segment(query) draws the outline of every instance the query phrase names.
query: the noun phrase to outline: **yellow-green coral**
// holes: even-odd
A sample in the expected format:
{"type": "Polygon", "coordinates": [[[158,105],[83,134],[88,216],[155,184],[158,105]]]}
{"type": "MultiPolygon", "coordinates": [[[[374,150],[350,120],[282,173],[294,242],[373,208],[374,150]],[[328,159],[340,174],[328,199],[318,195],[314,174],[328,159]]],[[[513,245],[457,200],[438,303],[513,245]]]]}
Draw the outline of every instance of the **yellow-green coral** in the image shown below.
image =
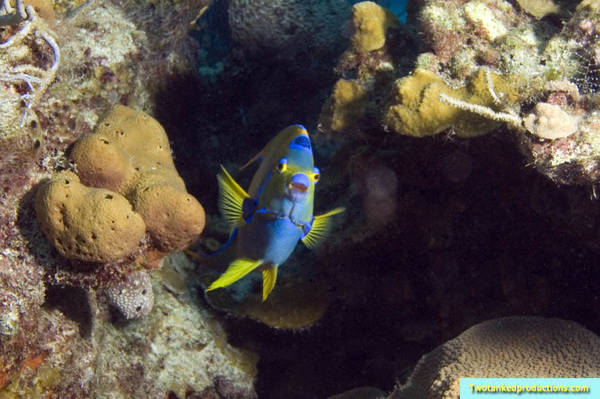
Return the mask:
{"type": "Polygon", "coordinates": [[[145,234],[145,225],[140,215],[133,211],[131,204],[122,196],[115,192],[109,190],[84,186],[74,172],[66,171],[56,175],[47,182],[43,183],[36,193],[35,209],[42,229],[49,240],[63,256],[72,259],[101,262],[111,261],[127,256],[137,248],[145,234]]]}
{"type": "Polygon", "coordinates": [[[143,112],[117,104],[97,127],[93,134],[82,138],[73,148],[72,157],[82,182],[91,186],[110,188],[124,195],[131,203],[135,211],[141,215],[156,245],[163,251],[170,251],[184,248],[201,233],[205,223],[205,216],[203,208],[194,197],[187,193],[184,182],[175,169],[167,136],[161,125],[154,119],[143,112]]]}
{"type": "Polygon", "coordinates": [[[327,101],[324,106],[324,115],[329,119],[326,124],[334,131],[343,131],[354,126],[363,116],[364,112],[364,108],[367,102],[367,95],[364,89],[359,85],[357,81],[351,80],[341,79],[335,84],[332,95],[327,101]]]}
{"type": "Polygon", "coordinates": [[[360,52],[374,51],[382,48],[385,44],[387,30],[391,27],[397,27],[399,24],[397,17],[390,11],[370,1],[364,1],[354,5],[352,9],[352,24],[354,32],[352,38],[352,46],[355,51],[360,52]]]}
{"type": "Polygon", "coordinates": [[[552,0],[517,0],[518,5],[526,12],[531,15],[538,19],[540,19],[550,14],[554,14],[560,12],[560,7],[552,0]]]}
{"type": "Polygon", "coordinates": [[[393,130],[399,133],[417,137],[434,135],[452,127],[459,137],[471,137],[487,133],[498,125],[497,121],[485,118],[475,113],[461,109],[440,98],[445,96],[459,101],[463,103],[483,106],[495,110],[502,108],[506,104],[512,104],[517,101],[519,93],[516,79],[510,79],[483,69],[477,71],[467,86],[452,88],[440,77],[433,72],[417,69],[413,74],[397,81],[395,95],[384,116],[384,123],[393,130]]]}
{"type": "Polygon", "coordinates": [[[432,72],[418,69],[411,75],[396,81],[395,97],[392,104],[388,109],[385,115],[384,123],[396,132],[418,137],[422,137],[436,134],[452,126],[461,111],[456,108],[441,102],[439,98],[441,92],[453,97],[465,97],[465,89],[452,89],[439,77],[432,72]]]}

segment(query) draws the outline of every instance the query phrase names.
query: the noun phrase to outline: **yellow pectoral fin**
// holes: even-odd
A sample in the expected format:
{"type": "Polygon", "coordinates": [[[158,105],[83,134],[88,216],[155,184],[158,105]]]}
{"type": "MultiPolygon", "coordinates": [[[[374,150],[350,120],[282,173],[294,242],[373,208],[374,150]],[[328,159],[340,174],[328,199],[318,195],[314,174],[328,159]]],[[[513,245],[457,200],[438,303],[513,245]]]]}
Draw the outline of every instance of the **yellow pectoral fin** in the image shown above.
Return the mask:
{"type": "Polygon", "coordinates": [[[309,248],[311,249],[319,245],[323,240],[327,238],[332,226],[332,221],[330,217],[337,214],[341,213],[345,211],[345,207],[339,207],[332,210],[321,215],[315,216],[310,230],[306,236],[302,238],[302,242],[309,248]]]}
{"type": "Polygon", "coordinates": [[[217,176],[220,190],[219,200],[218,203],[220,211],[232,228],[243,218],[243,200],[250,197],[243,188],[236,182],[221,164],[222,173],[217,176]]]}
{"type": "Polygon", "coordinates": [[[263,260],[254,260],[242,258],[243,259],[237,259],[231,263],[226,271],[206,289],[209,291],[219,288],[225,287],[237,281],[249,273],[261,264],[263,260]]]}
{"type": "Polygon", "coordinates": [[[262,271],[263,283],[263,303],[267,299],[270,293],[273,289],[275,285],[277,276],[277,266],[272,266],[262,271]]]}

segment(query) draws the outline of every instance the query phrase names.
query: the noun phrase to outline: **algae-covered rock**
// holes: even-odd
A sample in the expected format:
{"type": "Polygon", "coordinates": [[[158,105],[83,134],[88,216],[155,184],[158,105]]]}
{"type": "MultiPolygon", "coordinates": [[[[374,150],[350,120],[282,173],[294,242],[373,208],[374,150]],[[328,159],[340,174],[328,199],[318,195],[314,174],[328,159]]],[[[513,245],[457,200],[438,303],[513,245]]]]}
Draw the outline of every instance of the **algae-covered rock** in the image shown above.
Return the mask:
{"type": "MultiPolygon", "coordinates": [[[[248,292],[243,288],[237,290],[229,289],[208,292],[204,295],[208,303],[215,308],[239,317],[246,317],[265,324],[270,327],[280,329],[301,329],[310,327],[319,321],[323,316],[329,303],[326,283],[320,279],[309,280],[289,275],[279,279],[278,289],[271,294],[269,301],[263,303],[261,294],[256,290],[248,292]]],[[[203,280],[208,280],[207,275],[203,275],[203,280]]]]}
{"type": "Polygon", "coordinates": [[[118,327],[100,317],[93,332],[93,344],[97,351],[95,374],[97,378],[97,398],[160,398],[170,391],[179,398],[192,397],[227,397],[244,399],[255,398],[253,383],[256,373],[257,356],[250,352],[238,349],[228,344],[225,332],[211,313],[204,307],[192,288],[185,284],[191,281],[193,266],[180,252],[166,257],[163,267],[151,276],[155,300],[155,309],[147,316],[118,327]],[[175,292],[161,280],[165,273],[179,276],[181,291],[175,292]],[[219,391],[224,396],[210,395],[210,391],[219,391]]]}
{"type": "Polygon", "coordinates": [[[130,254],[137,248],[144,236],[146,227],[140,215],[133,211],[131,204],[121,194],[108,190],[84,186],[73,172],[66,171],[58,174],[41,186],[36,193],[35,209],[42,229],[49,240],[64,257],[86,261],[105,262],[122,258],[130,254]]]}

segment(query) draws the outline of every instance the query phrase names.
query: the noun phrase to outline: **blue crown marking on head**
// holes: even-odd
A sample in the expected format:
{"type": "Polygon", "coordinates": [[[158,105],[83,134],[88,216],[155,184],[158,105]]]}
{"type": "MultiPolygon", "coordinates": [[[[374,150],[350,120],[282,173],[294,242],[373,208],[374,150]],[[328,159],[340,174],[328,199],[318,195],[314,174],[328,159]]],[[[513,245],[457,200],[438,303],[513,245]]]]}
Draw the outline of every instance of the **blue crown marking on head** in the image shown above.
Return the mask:
{"type": "Polygon", "coordinates": [[[289,148],[291,148],[303,150],[307,151],[312,152],[312,148],[311,146],[310,139],[305,135],[302,135],[298,136],[290,143],[289,148]]]}

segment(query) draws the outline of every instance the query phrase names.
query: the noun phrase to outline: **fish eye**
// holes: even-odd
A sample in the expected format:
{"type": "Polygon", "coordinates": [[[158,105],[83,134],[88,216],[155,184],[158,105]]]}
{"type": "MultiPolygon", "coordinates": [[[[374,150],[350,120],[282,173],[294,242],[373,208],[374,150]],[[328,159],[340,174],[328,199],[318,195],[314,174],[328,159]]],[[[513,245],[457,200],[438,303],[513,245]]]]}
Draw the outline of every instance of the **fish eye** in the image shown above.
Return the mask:
{"type": "Polygon", "coordinates": [[[279,173],[280,173],[284,172],[287,168],[288,160],[287,158],[280,159],[280,160],[277,168],[279,173]]]}
{"type": "Polygon", "coordinates": [[[315,184],[319,181],[320,177],[320,172],[319,168],[315,167],[313,169],[313,174],[312,176],[315,183],[315,184]]]}

